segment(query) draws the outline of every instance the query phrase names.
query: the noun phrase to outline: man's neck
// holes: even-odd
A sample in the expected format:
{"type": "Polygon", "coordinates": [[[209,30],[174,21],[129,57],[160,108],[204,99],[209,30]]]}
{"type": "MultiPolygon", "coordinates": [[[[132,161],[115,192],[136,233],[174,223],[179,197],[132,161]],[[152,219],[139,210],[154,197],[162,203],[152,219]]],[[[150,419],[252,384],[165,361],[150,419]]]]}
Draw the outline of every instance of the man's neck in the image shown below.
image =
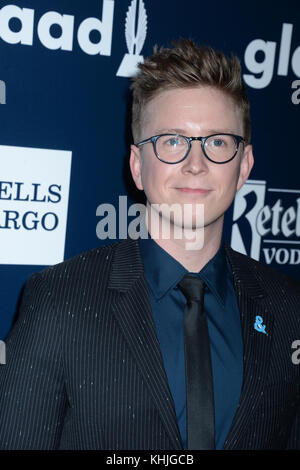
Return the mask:
{"type": "MultiPolygon", "coordinates": [[[[170,237],[168,240],[161,237],[154,237],[155,242],[182,265],[190,272],[198,272],[212,259],[219,249],[221,244],[223,225],[223,217],[202,229],[203,240],[200,247],[196,249],[189,249],[186,247],[193,245],[193,244],[190,238],[177,239],[170,237]]],[[[199,241],[202,237],[199,236],[199,241]]],[[[149,230],[149,231],[151,235],[151,230],[149,230]]]]}

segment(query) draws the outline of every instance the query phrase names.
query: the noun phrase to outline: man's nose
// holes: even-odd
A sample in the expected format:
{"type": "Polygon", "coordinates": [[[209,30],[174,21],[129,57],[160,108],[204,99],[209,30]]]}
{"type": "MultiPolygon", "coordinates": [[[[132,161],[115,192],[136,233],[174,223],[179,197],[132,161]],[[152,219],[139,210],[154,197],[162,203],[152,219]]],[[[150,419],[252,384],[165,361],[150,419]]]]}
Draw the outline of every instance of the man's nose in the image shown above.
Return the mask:
{"type": "Polygon", "coordinates": [[[207,166],[208,161],[202,150],[201,140],[194,139],[191,143],[190,151],[183,163],[182,169],[187,172],[198,173],[203,171],[207,171],[208,165],[207,166]]]}

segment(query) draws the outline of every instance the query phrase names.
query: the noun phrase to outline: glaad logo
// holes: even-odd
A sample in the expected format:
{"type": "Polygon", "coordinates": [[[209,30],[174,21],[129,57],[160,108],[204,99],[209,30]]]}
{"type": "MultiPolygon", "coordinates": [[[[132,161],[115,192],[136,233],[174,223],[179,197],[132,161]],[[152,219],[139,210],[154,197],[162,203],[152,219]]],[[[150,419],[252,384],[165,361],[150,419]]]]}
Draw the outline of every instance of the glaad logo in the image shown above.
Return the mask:
{"type": "Polygon", "coordinates": [[[248,180],[235,197],[233,212],[233,222],[231,240],[231,246],[238,251],[248,255],[257,260],[260,260],[262,255],[264,256],[264,261],[268,264],[274,263],[296,265],[300,264],[300,190],[267,188],[266,181],[260,181],[248,180]]]}
{"type": "MultiPolygon", "coordinates": [[[[267,41],[260,39],[255,39],[249,43],[245,51],[244,60],[246,66],[251,73],[242,75],[246,83],[246,84],[253,88],[260,89],[267,87],[271,83],[274,73],[274,69],[276,53],[277,43],[273,41],[267,41]],[[257,55],[259,52],[263,53],[264,57],[262,61],[257,61],[257,55]]],[[[293,24],[283,23],[279,52],[277,75],[280,76],[287,76],[289,66],[291,51],[291,44],[293,28],[293,24]]],[[[295,75],[300,78],[300,46],[298,46],[293,53],[291,59],[291,66],[295,75]]]]}
{"type": "MultiPolygon", "coordinates": [[[[38,37],[45,48],[53,50],[73,51],[75,33],[74,29],[75,19],[74,15],[63,14],[53,11],[48,11],[41,16],[38,21],[35,19],[36,13],[34,9],[24,8],[14,5],[6,5],[0,9],[0,36],[2,40],[10,44],[17,44],[33,46],[34,37],[38,37]],[[60,32],[54,36],[53,26],[60,32]],[[37,35],[34,34],[34,27],[37,23],[37,35]]],[[[112,39],[114,16],[114,0],[103,0],[102,7],[102,19],[90,17],[82,21],[77,30],[77,42],[82,51],[90,55],[98,55],[111,56],[112,39]],[[97,32],[101,39],[97,42],[92,41],[92,32],[97,32]]],[[[116,75],[126,77],[133,75],[136,71],[137,62],[142,62],[144,57],[140,55],[145,41],[147,29],[147,16],[143,0],[132,0],[127,13],[125,27],[125,35],[128,53],[125,55],[116,75]],[[137,18],[137,31],[135,34],[136,24],[137,18]]]]}
{"type": "Polygon", "coordinates": [[[0,264],[35,265],[49,265],[63,261],[67,218],[70,173],[71,163],[71,152],[66,151],[7,146],[0,146],[0,166],[1,170],[0,185],[0,264]]]}
{"type": "Polygon", "coordinates": [[[6,85],[4,81],[0,80],[0,104],[6,104],[6,85]]]}
{"type": "MultiPolygon", "coordinates": [[[[79,25],[77,35],[78,44],[83,51],[91,56],[97,54],[111,56],[111,50],[114,6],[114,0],[103,0],[102,17],[102,21],[96,18],[87,18],[79,25]],[[95,30],[99,32],[101,36],[101,40],[97,43],[93,43],[90,39],[90,33],[95,30]]],[[[19,44],[33,46],[35,9],[23,8],[13,5],[6,5],[0,9],[0,35],[2,40],[10,44],[19,44]],[[14,31],[11,28],[12,24],[12,20],[17,20],[17,28],[15,23],[14,31]]],[[[74,16],[60,13],[54,11],[50,11],[41,16],[37,24],[37,35],[43,46],[49,49],[54,50],[60,49],[66,51],[73,51],[74,22],[74,16]],[[59,37],[52,36],[51,29],[53,25],[59,26],[61,33],[59,37]]]]}
{"type": "Polygon", "coordinates": [[[127,77],[132,76],[136,73],[138,62],[143,62],[143,56],[139,55],[143,47],[146,38],[147,28],[147,16],[143,0],[139,0],[139,12],[137,22],[137,33],[135,34],[136,13],[137,7],[137,0],[133,0],[127,12],[125,26],[125,35],[127,47],[129,53],[125,55],[121,64],[117,72],[117,76],[127,77]]]}

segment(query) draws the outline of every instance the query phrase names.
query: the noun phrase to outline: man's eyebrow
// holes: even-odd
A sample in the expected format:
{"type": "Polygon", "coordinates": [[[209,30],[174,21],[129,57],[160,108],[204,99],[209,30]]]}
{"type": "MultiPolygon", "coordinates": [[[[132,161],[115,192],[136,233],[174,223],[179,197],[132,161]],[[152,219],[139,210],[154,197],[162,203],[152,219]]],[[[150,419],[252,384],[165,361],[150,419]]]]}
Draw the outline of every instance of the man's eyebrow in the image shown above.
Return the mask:
{"type": "Polygon", "coordinates": [[[215,134],[223,133],[236,134],[237,132],[232,129],[226,128],[220,128],[216,129],[210,129],[206,130],[206,135],[215,134]]]}
{"type": "MultiPolygon", "coordinates": [[[[225,128],[220,128],[216,129],[206,129],[206,130],[202,132],[203,136],[208,136],[206,135],[225,133],[236,134],[236,132],[231,129],[225,128]]],[[[186,135],[188,135],[187,134],[186,130],[181,129],[177,128],[165,128],[161,129],[157,129],[156,134],[171,133],[186,135]]]]}
{"type": "Polygon", "coordinates": [[[182,129],[174,128],[162,128],[164,129],[159,129],[155,132],[157,132],[157,134],[170,133],[183,134],[186,132],[182,129]]]}

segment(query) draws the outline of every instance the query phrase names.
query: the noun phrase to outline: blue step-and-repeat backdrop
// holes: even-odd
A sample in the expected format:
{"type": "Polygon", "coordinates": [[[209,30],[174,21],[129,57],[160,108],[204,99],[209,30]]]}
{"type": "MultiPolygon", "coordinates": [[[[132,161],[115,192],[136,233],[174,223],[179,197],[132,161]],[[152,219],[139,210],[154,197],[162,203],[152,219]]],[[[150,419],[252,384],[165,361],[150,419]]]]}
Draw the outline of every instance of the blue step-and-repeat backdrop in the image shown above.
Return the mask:
{"type": "MultiPolygon", "coordinates": [[[[227,239],[234,248],[300,280],[300,0],[243,2],[234,0],[204,2],[197,0],[13,0],[0,2],[0,306],[0,338],[4,340],[12,325],[24,284],[32,273],[76,255],[85,250],[110,242],[99,229],[106,207],[123,208],[140,199],[129,175],[128,160],[131,140],[130,127],[130,76],[135,73],[137,63],[152,52],[154,44],[167,46],[182,35],[226,52],[235,52],[240,58],[251,104],[252,126],[252,141],[256,163],[248,181],[237,195],[226,218],[225,229],[227,239]]],[[[116,215],[117,238],[124,238],[126,230],[116,215]]]]}

